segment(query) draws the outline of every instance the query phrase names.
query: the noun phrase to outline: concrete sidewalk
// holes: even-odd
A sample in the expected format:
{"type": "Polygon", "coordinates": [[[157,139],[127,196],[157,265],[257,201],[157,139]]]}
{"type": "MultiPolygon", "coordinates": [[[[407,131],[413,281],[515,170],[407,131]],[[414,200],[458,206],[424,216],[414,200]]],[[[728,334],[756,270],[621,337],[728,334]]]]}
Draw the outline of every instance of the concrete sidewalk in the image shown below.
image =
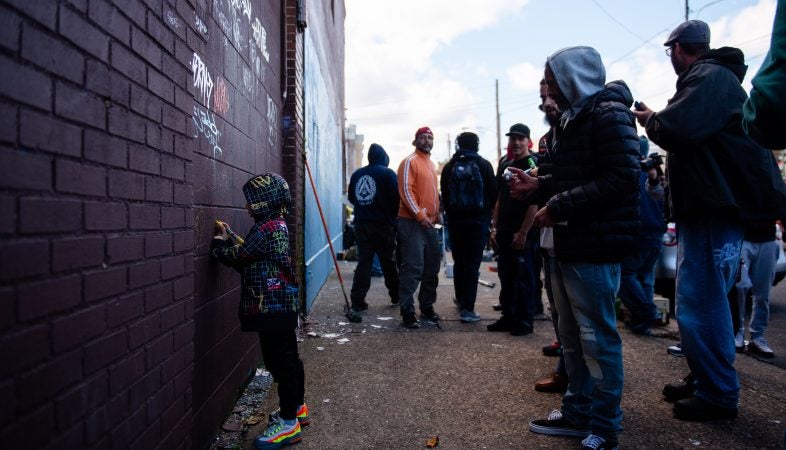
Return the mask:
{"type": "MultiPolygon", "coordinates": [[[[528,431],[528,421],[541,418],[560,406],[561,395],[536,393],[532,382],[554,369],[557,359],[543,356],[540,349],[555,339],[550,321],[536,321],[534,334],[523,337],[487,332],[485,326],[500,316],[491,307],[497,302],[498,288],[478,287],[477,311],[484,320],[476,324],[461,324],[454,304],[452,280],[445,278],[443,269],[435,310],[443,317],[441,329],[428,324],[415,331],[401,328],[398,308],[390,306],[381,278],[374,278],[367,300],[370,305],[362,324],[349,324],[343,314],[343,297],[335,272],[328,280],[318,296],[302,335],[301,355],[306,367],[306,399],[311,411],[312,425],[306,428],[297,449],[423,449],[428,439],[439,436],[439,449],[479,449],[580,448],[580,439],[541,436],[528,431]]],[[[786,425],[786,371],[748,356],[739,356],[736,363],[742,385],[740,415],[736,420],[707,423],[687,423],[671,418],[672,405],[661,399],[662,385],[678,380],[688,372],[686,360],[668,355],[665,348],[677,341],[675,322],[657,331],[659,337],[643,337],[631,334],[620,325],[624,348],[625,386],[622,405],[625,416],[620,441],[620,448],[783,448],[786,425]]],[[[262,422],[248,431],[241,448],[253,450],[253,437],[263,431],[262,422]]],[[[340,262],[349,291],[355,263],[340,262]]],[[[481,278],[499,284],[495,273],[488,271],[488,262],[481,267],[481,278]]],[[[263,412],[277,408],[275,392],[264,401],[263,412]]]]}

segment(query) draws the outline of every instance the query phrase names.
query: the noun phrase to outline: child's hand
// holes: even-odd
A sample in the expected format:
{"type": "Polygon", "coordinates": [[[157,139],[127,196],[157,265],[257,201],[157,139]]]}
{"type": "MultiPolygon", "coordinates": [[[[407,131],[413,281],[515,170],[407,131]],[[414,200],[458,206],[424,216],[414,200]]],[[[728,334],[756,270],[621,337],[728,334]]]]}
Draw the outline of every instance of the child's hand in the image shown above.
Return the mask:
{"type": "Polygon", "coordinates": [[[226,230],[227,226],[226,224],[220,221],[216,221],[216,232],[213,239],[217,239],[228,240],[230,236],[229,235],[226,230]]]}

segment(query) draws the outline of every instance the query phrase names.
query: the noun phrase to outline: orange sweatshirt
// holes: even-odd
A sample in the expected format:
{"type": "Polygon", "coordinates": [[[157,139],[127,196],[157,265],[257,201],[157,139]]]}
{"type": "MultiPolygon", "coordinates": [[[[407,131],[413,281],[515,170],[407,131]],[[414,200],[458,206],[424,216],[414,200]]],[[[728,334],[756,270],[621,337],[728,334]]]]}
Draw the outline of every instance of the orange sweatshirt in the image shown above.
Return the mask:
{"type": "Polygon", "coordinates": [[[439,222],[439,200],[437,175],[435,166],[430,160],[430,154],[417,150],[402,161],[398,169],[398,185],[400,200],[398,217],[414,219],[420,221],[426,216],[434,223],[439,222]]]}

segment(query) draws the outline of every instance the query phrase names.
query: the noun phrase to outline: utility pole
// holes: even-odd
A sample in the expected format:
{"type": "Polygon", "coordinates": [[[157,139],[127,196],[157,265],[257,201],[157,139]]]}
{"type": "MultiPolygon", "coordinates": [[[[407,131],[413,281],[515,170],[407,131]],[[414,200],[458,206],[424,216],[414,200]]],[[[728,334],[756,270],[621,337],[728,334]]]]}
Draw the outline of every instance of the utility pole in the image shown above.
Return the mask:
{"type": "Polygon", "coordinates": [[[499,161],[501,158],[501,142],[500,123],[499,102],[499,98],[498,79],[495,79],[495,92],[496,114],[496,123],[497,145],[497,160],[499,161]]]}
{"type": "Polygon", "coordinates": [[[452,150],[451,149],[451,138],[449,133],[448,132],[447,141],[447,149],[448,159],[450,159],[452,150]]]}
{"type": "Polygon", "coordinates": [[[689,0],[685,0],[685,21],[687,22],[689,19],[689,10],[690,12],[689,5],[689,0]]]}

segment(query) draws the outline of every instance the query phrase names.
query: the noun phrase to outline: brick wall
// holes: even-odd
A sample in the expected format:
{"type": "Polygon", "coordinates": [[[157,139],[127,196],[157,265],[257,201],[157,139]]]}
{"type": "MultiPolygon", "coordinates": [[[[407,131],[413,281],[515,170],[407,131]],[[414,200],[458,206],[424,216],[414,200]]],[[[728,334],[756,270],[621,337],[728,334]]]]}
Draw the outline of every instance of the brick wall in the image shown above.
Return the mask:
{"type": "MultiPolygon", "coordinates": [[[[0,0],[0,207],[0,406],[0,440],[3,448],[202,448],[209,442],[259,358],[255,334],[240,333],[236,317],[239,283],[236,273],[215,264],[207,256],[214,218],[229,221],[241,235],[250,225],[240,187],[252,174],[267,171],[281,172],[291,182],[296,198],[302,199],[303,169],[298,150],[302,145],[302,57],[302,39],[293,25],[297,0],[0,0]],[[284,106],[283,88],[290,93],[284,106]]],[[[290,222],[301,231],[302,218],[294,215],[290,222]]]]}

